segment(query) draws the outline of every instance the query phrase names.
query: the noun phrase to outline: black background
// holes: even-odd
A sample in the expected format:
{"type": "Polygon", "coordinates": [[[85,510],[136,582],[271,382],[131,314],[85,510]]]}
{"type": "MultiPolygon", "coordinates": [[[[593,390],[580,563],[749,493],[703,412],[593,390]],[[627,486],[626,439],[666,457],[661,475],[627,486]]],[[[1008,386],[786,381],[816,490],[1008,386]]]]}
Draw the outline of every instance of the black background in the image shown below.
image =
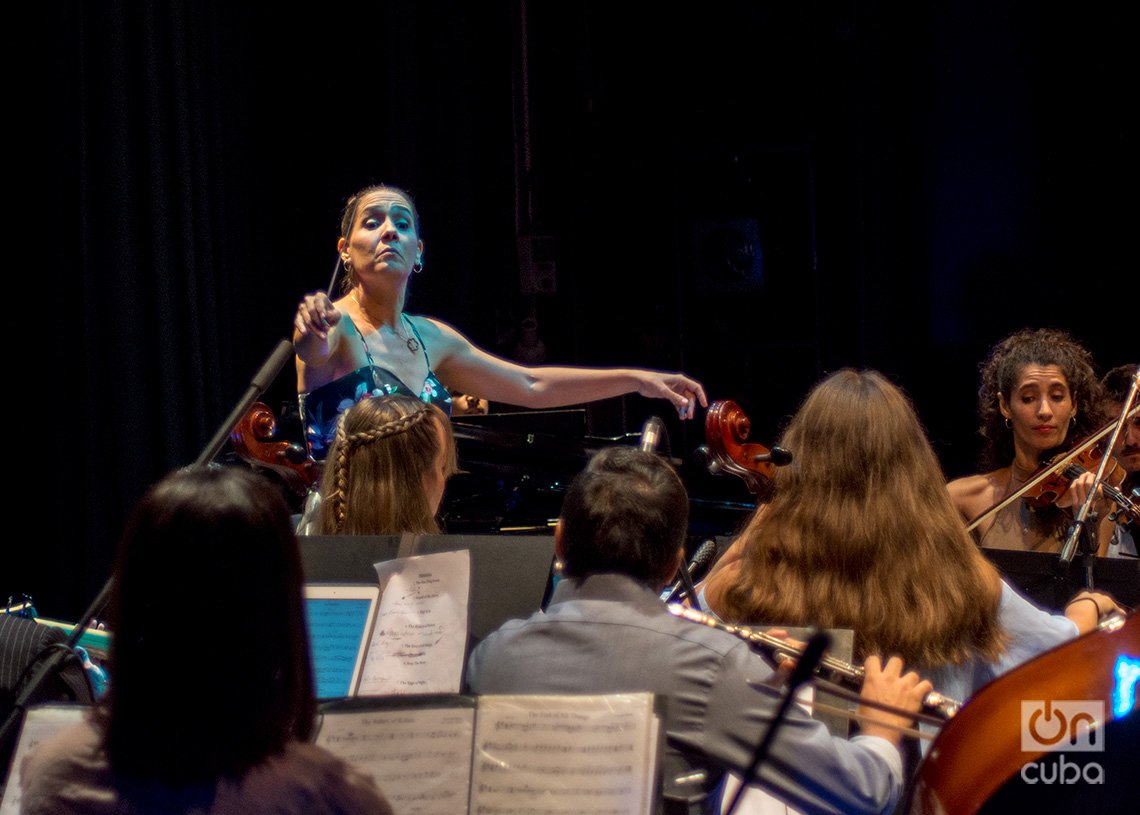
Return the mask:
{"type": "MultiPolygon", "coordinates": [[[[668,12],[662,4],[608,2],[336,4],[167,2],[55,2],[30,5],[8,34],[8,341],[9,531],[0,592],[31,592],[46,616],[77,616],[105,577],[124,514],[150,482],[194,457],[290,321],[300,294],[326,285],[335,256],[339,207],[349,192],[376,180],[409,188],[421,211],[428,269],[414,280],[410,311],[447,319],[483,346],[509,354],[520,319],[535,315],[552,362],[682,369],[706,383],[713,398],[736,398],[751,412],[759,440],[770,440],[818,376],[846,365],[879,368],[911,394],[950,477],[974,470],[976,365],[995,340],[1025,325],[1066,327],[1091,348],[1101,370],[1136,358],[1135,264],[1127,237],[1135,215],[1134,45],[1122,3],[1097,2],[1060,6],[1005,0],[944,2],[708,2],[668,12]],[[725,221],[753,223],[764,259],[765,285],[744,292],[716,289],[702,237],[725,221]],[[517,232],[554,238],[557,292],[523,296],[514,247],[517,232]]],[[[634,430],[653,405],[633,396],[591,411],[592,430],[634,430]]],[[[700,443],[699,427],[674,427],[675,449],[700,443]]],[[[271,404],[292,398],[292,373],[275,382],[271,404]]]]}

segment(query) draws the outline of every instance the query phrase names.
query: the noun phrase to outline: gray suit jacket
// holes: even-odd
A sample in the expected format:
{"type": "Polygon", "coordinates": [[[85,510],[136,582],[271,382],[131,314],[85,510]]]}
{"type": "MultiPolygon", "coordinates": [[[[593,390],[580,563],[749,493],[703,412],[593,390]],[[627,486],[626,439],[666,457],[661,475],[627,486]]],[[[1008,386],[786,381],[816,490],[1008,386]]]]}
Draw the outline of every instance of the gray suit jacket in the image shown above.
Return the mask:
{"type": "MultiPolygon", "coordinates": [[[[469,661],[467,681],[474,693],[599,693],[649,691],[666,698],[666,728],[670,753],[664,761],[666,800],[695,804],[708,797],[727,769],[743,773],[778,704],[780,695],[776,689],[749,687],[748,680],[768,680],[773,668],[737,637],[674,617],[652,590],[623,575],[603,574],[580,580],[562,580],[545,612],[507,623],[477,646],[469,661]],[[703,769],[706,781],[702,784],[676,782],[703,769]]],[[[760,785],[805,813],[888,813],[897,801],[903,770],[897,748],[885,739],[861,736],[849,741],[831,736],[824,726],[794,706],[760,773],[760,785]]]]}

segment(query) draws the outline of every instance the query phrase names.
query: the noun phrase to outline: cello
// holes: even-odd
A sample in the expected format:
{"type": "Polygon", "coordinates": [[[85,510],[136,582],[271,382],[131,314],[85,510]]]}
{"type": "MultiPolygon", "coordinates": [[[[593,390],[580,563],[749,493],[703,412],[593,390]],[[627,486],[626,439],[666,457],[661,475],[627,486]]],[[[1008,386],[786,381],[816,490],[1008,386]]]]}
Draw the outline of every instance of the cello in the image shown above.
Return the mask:
{"type": "Polygon", "coordinates": [[[235,453],[249,464],[271,470],[281,476],[290,489],[299,496],[303,496],[320,481],[323,468],[322,463],[315,460],[301,444],[278,438],[276,418],[271,408],[262,402],[254,402],[231,432],[230,437],[235,453]]]}
{"type": "Polygon", "coordinates": [[[1134,616],[1112,618],[1100,628],[1057,647],[1009,671],[978,690],[941,731],[917,771],[907,811],[911,815],[972,815],[981,811],[1002,812],[1013,806],[1022,809],[1037,795],[1048,811],[1058,811],[1059,802],[1069,797],[1091,811],[1106,811],[1093,798],[1117,798],[1133,811],[1136,803],[1135,748],[1140,721],[1136,703],[1136,687],[1140,672],[1140,619],[1134,616]],[[1093,744],[1092,751],[1071,746],[1093,744]],[[1081,736],[1082,725],[1093,728],[1081,736]]]}
{"type": "Polygon", "coordinates": [[[748,439],[751,432],[751,421],[737,403],[731,400],[719,400],[710,404],[705,419],[706,445],[710,462],[710,470],[736,475],[742,479],[760,503],[770,499],[772,491],[772,480],[776,467],[786,465],[792,461],[792,453],[780,447],[769,448],[748,439]]]}

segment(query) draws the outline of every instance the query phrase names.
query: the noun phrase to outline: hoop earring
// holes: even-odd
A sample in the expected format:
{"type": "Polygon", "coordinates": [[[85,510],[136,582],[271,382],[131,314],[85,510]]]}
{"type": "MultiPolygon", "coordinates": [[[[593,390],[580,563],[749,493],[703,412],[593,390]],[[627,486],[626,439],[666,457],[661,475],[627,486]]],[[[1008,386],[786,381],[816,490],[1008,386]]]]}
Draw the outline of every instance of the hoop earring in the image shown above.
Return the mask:
{"type": "Polygon", "coordinates": [[[1005,423],[1005,427],[1008,429],[1012,429],[1013,425],[1011,419],[1007,416],[1004,421],[1005,423]]]}
{"type": "Polygon", "coordinates": [[[424,267],[422,263],[418,260],[413,264],[412,269],[413,273],[418,274],[422,273],[424,267]]]}
{"type": "Polygon", "coordinates": [[[1071,417],[1069,422],[1070,426],[1071,427],[1075,427],[1076,418],[1077,418],[1076,414],[1074,413],[1071,417]]]}

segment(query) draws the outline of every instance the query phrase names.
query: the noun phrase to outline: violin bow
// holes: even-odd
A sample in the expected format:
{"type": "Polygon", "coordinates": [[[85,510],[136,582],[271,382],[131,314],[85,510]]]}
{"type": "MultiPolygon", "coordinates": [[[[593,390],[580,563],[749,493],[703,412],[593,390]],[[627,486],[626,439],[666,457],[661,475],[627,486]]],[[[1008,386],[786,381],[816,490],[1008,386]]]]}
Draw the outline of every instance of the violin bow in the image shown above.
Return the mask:
{"type": "MultiPolygon", "coordinates": [[[[1027,492],[1054,473],[1060,472],[1079,455],[1113,431],[1118,421],[1114,419],[1075,446],[1061,458],[1049,464],[1032,476],[1018,489],[991,507],[967,524],[966,531],[971,531],[984,522],[1019,499],[1027,492]]],[[[1140,411],[1140,407],[1134,407],[1124,416],[1127,421],[1140,411]]]]}
{"type": "MultiPolygon", "coordinates": [[[[1133,375],[1131,385],[1119,417],[1111,423],[1112,435],[1106,447],[1107,452],[1102,458],[1098,467],[1089,493],[1079,509],[1060,554],[1060,561],[1065,564],[1070,563],[1075,555],[1077,542],[1095,497],[1097,489],[1101,483],[1110,457],[1122,430],[1124,423],[1128,420],[1129,410],[1134,404],[1140,384],[1140,368],[1133,375]]],[[[1134,408],[1131,412],[1136,413],[1134,408]]]]}

